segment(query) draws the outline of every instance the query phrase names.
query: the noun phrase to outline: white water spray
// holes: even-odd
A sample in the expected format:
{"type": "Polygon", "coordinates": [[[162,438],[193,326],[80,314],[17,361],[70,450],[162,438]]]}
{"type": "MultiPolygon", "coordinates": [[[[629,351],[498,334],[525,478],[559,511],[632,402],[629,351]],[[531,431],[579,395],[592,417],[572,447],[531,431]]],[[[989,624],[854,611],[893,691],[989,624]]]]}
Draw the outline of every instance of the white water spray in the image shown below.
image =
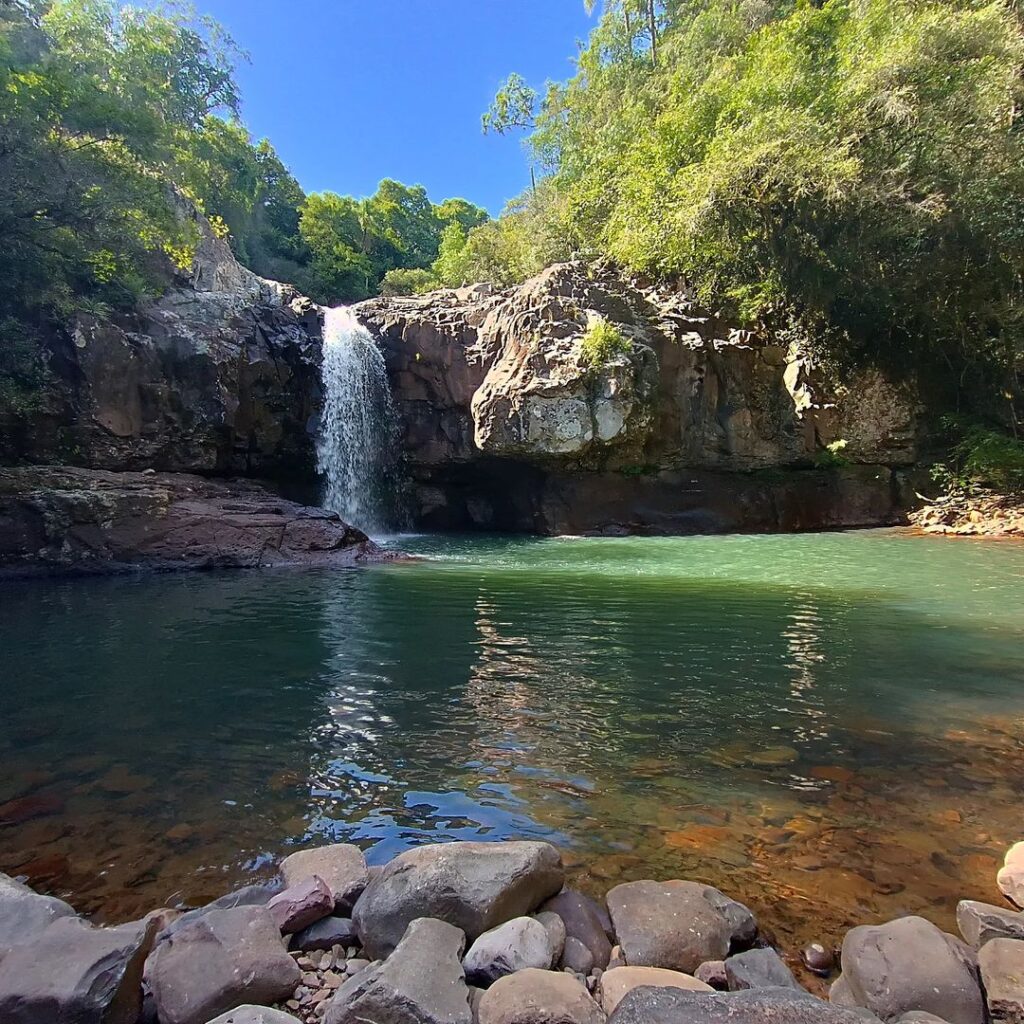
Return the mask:
{"type": "Polygon", "coordinates": [[[344,520],[369,533],[384,531],[397,525],[396,418],[383,356],[367,331],[345,306],[325,310],[322,365],[323,409],[317,448],[318,471],[325,477],[324,506],[339,513],[344,520]]]}

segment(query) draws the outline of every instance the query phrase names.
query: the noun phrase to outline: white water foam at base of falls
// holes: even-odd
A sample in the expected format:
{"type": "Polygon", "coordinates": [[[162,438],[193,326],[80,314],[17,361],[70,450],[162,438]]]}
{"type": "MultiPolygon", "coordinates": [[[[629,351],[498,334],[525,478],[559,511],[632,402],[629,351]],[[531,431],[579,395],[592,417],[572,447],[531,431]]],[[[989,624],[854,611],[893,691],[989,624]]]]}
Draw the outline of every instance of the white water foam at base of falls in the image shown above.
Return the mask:
{"type": "Polygon", "coordinates": [[[324,311],[322,379],[323,389],[323,408],[317,446],[317,467],[325,481],[324,506],[339,513],[344,520],[368,533],[387,531],[399,526],[397,512],[397,421],[383,356],[370,334],[346,307],[333,307],[324,311]]]}

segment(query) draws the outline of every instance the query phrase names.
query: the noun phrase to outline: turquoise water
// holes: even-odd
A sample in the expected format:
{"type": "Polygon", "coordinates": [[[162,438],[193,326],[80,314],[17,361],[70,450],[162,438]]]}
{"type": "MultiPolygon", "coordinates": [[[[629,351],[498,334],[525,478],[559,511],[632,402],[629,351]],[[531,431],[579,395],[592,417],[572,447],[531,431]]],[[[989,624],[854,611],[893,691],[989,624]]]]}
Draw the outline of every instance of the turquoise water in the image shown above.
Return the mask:
{"type": "Polygon", "coordinates": [[[159,904],[200,901],[265,872],[294,843],[326,839],[358,841],[377,862],[416,842],[446,838],[545,837],[561,845],[577,883],[596,892],[637,877],[703,877],[753,904],[785,943],[836,932],[845,925],[916,910],[947,924],[959,897],[993,898],[994,859],[1019,835],[1024,753],[1024,545],[964,542],[872,532],[789,536],[599,539],[405,537],[395,543],[425,560],[352,571],[246,573],[4,583],[0,592],[0,867],[107,919],[127,918],[159,904]]]}

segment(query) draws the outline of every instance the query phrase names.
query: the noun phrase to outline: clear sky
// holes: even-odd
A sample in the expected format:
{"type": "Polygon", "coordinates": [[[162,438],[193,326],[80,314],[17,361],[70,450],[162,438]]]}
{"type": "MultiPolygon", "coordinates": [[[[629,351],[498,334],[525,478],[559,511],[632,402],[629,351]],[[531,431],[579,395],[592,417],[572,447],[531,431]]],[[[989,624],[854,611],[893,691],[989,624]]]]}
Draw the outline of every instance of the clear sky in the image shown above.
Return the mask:
{"type": "Polygon", "coordinates": [[[306,191],[329,190],[359,196],[371,193],[383,176],[425,186],[433,202],[460,195],[498,214],[506,200],[522,192],[529,182],[529,165],[520,139],[481,134],[480,117],[507,73],[518,70],[533,86],[571,75],[577,40],[585,38],[592,24],[580,0],[195,0],[196,9],[221,21],[252,61],[239,67],[244,119],[256,139],[267,135],[306,191]]]}

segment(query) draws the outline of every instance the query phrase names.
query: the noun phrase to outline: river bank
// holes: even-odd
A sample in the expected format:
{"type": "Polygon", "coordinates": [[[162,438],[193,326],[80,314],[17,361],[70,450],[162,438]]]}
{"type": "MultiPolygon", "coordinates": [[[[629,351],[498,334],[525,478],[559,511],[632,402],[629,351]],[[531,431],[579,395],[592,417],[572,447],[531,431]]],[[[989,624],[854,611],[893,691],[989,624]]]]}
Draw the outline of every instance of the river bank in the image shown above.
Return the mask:
{"type": "Polygon", "coordinates": [[[983,492],[971,494],[958,492],[944,495],[928,502],[920,508],[911,512],[908,517],[912,525],[925,534],[973,537],[1004,538],[1024,538],[1024,495],[983,492]]]}
{"type": "Polygon", "coordinates": [[[71,906],[0,874],[0,1018],[7,1024],[38,1024],[42,1020],[139,1024],[279,1024],[298,1019],[307,1024],[602,1024],[646,1024],[786,1021],[795,1024],[855,1024],[860,1021],[985,1024],[989,1019],[1015,1021],[1024,1013],[1024,917],[1013,904],[1024,903],[1024,842],[1010,848],[997,880],[1007,906],[961,900],[957,908],[958,938],[917,915],[861,925],[840,936],[827,936],[801,950],[795,972],[772,946],[771,933],[744,904],[700,881],[650,879],[616,885],[597,900],[567,887],[560,851],[543,841],[490,842],[419,845],[377,868],[368,867],[360,848],[345,843],[302,850],[283,859],[272,882],[230,893],[201,908],[162,907],[129,924],[102,929],[79,918],[71,906]],[[829,981],[827,1001],[810,994],[806,983],[823,977],[829,981]]]}

